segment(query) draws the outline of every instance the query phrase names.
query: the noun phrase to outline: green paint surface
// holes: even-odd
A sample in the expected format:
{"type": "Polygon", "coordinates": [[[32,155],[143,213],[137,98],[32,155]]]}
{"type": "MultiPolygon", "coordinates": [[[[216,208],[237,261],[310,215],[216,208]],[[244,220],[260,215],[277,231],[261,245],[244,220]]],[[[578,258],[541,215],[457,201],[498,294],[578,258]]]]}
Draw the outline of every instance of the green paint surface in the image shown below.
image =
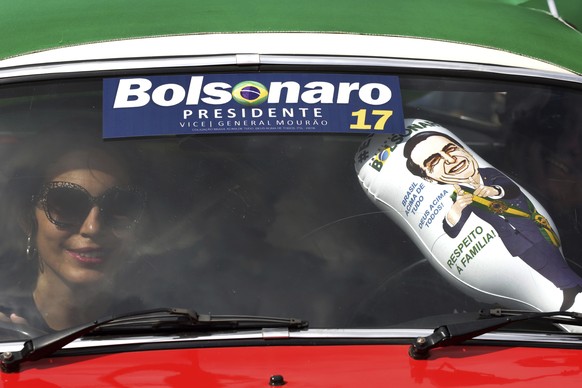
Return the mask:
{"type": "MultiPolygon", "coordinates": [[[[0,7],[0,59],[47,49],[94,42],[153,36],[230,32],[282,32],[289,31],[306,32],[336,32],[393,36],[421,37],[497,48],[546,61],[582,74],[582,34],[551,16],[544,0],[381,0],[365,1],[343,0],[268,0],[214,0],[210,1],[186,0],[53,0],[5,1],[0,7]]],[[[560,8],[571,14],[573,24],[578,11],[582,12],[581,0],[562,0],[556,2],[560,8]]]]}

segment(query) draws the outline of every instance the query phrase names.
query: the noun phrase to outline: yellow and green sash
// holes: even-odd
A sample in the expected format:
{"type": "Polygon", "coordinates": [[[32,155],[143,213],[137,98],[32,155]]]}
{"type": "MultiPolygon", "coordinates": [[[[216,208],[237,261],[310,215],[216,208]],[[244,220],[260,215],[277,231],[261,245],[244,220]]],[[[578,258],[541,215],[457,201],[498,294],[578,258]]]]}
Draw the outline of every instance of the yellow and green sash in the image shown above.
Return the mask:
{"type": "MultiPolygon", "coordinates": [[[[501,200],[497,200],[476,196],[474,195],[472,199],[473,205],[501,216],[510,217],[517,217],[528,218],[534,221],[537,225],[541,233],[547,241],[557,247],[561,245],[559,238],[554,231],[546,218],[536,210],[534,206],[526,196],[529,212],[513,207],[501,200]]],[[[454,191],[451,197],[453,201],[456,201],[457,193],[454,191]]],[[[469,188],[464,188],[464,191],[473,194],[474,190],[469,188]]]]}

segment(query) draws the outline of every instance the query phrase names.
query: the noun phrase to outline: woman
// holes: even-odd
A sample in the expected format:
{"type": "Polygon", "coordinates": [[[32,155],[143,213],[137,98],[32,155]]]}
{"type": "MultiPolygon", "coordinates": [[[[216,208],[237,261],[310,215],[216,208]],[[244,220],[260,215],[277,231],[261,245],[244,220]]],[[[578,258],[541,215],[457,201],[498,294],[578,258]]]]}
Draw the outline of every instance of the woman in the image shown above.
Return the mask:
{"type": "Polygon", "coordinates": [[[87,144],[80,146],[76,143],[76,149],[67,151],[52,159],[40,177],[41,181],[29,186],[33,189],[32,201],[28,203],[28,209],[20,218],[20,226],[26,237],[26,254],[29,260],[37,263],[37,274],[32,291],[11,299],[0,311],[0,320],[20,324],[25,324],[48,332],[63,329],[88,322],[105,315],[136,308],[134,304],[123,303],[114,296],[116,274],[130,257],[134,243],[136,226],[140,220],[145,202],[145,194],[135,184],[131,169],[120,152],[115,152],[87,144]]]}

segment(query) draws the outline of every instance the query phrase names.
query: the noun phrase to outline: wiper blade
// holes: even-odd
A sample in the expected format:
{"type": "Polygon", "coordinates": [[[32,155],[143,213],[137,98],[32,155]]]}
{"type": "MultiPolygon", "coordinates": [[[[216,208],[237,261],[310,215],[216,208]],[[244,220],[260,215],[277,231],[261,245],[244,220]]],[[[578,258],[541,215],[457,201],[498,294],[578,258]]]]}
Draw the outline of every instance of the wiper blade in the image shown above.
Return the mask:
{"type": "Polygon", "coordinates": [[[199,314],[190,310],[173,308],[169,309],[150,310],[145,312],[141,312],[115,318],[111,321],[102,323],[89,334],[114,333],[127,331],[136,332],[141,331],[158,332],[166,330],[176,331],[181,329],[200,332],[226,330],[246,330],[270,328],[304,329],[308,327],[308,322],[299,319],[261,316],[241,315],[219,315],[199,314]]]}
{"type": "Polygon", "coordinates": [[[268,328],[285,328],[291,330],[300,330],[308,328],[308,322],[299,319],[240,315],[209,315],[199,314],[192,310],[173,308],[160,308],[162,309],[145,310],[101,319],[90,323],[37,337],[26,341],[20,351],[14,352],[5,352],[0,355],[0,368],[7,373],[18,371],[21,363],[27,361],[35,361],[51,355],[76,339],[97,331],[105,333],[154,331],[174,330],[183,330],[203,332],[226,330],[248,330],[268,328]]]}
{"type": "Polygon", "coordinates": [[[544,312],[529,312],[517,310],[506,310],[497,308],[486,311],[481,309],[480,314],[483,319],[455,324],[450,324],[438,327],[434,331],[431,335],[424,337],[418,337],[409,349],[409,355],[416,360],[425,359],[429,357],[429,351],[434,348],[455,345],[474,338],[483,334],[494,331],[515,322],[540,319],[544,319],[557,324],[564,324],[578,326],[582,326],[582,313],[564,311],[544,312]]]}

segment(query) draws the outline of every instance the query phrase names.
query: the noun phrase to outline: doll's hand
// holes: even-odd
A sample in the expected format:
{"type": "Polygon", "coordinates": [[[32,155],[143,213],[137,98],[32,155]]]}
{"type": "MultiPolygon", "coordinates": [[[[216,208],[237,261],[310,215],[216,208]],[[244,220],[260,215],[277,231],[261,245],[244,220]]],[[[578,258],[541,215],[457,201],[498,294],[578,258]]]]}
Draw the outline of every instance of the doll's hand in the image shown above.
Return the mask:
{"type": "Polygon", "coordinates": [[[500,194],[499,190],[498,189],[494,187],[481,185],[480,182],[478,182],[472,177],[469,178],[470,183],[474,188],[475,189],[473,195],[481,197],[488,197],[499,196],[500,194]]]}
{"type": "Polygon", "coordinates": [[[446,216],[447,221],[450,226],[455,226],[460,219],[463,209],[472,203],[473,195],[464,191],[459,185],[455,184],[454,187],[457,194],[457,198],[455,202],[451,207],[449,211],[446,216]]]}

